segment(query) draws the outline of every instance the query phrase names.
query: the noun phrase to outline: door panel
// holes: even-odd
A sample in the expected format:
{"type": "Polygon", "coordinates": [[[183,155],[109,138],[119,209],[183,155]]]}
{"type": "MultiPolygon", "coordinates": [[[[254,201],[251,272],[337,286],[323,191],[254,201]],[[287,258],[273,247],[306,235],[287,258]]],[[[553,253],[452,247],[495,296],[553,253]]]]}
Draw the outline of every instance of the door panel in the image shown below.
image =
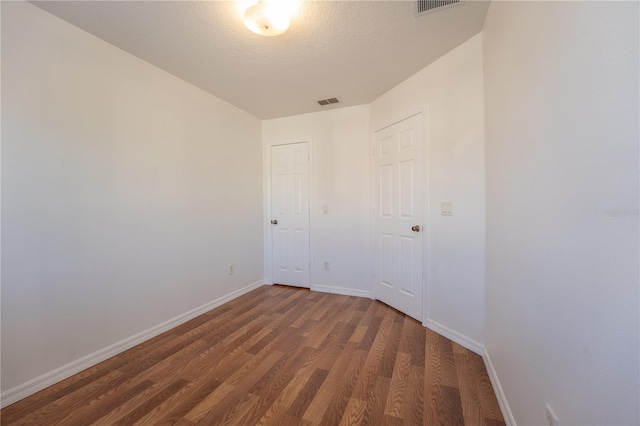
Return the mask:
{"type": "Polygon", "coordinates": [[[404,218],[415,218],[414,205],[414,192],[413,183],[415,179],[413,169],[414,164],[413,159],[399,163],[400,195],[400,201],[399,206],[400,216],[404,218]]]}
{"type": "Polygon", "coordinates": [[[423,233],[422,218],[424,181],[423,170],[423,146],[422,113],[376,132],[375,137],[375,154],[374,167],[376,187],[375,206],[376,257],[375,266],[375,292],[376,298],[421,321],[423,309],[423,233]],[[418,233],[411,228],[415,226],[421,227],[418,233]]]}
{"type": "Polygon", "coordinates": [[[393,288],[393,257],[392,253],[393,249],[393,234],[388,234],[382,233],[380,242],[381,248],[381,252],[380,277],[380,283],[388,287],[393,288]]]}
{"type": "Polygon", "coordinates": [[[413,272],[416,267],[414,263],[415,259],[415,238],[408,238],[403,235],[400,239],[400,272],[399,291],[403,292],[407,295],[412,296],[415,291],[414,287],[413,272]]]}
{"type": "Polygon", "coordinates": [[[271,150],[271,220],[278,222],[272,225],[272,274],[274,283],[305,287],[310,286],[309,269],[310,250],[309,245],[309,167],[308,143],[303,143],[273,146],[271,150]]]}

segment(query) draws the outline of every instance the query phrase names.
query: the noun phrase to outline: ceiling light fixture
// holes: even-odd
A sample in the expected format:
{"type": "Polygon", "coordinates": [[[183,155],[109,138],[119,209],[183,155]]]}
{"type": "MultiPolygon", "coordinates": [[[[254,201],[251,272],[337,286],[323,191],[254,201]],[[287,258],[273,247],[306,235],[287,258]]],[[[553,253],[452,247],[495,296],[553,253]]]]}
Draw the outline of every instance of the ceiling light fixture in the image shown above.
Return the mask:
{"type": "Polygon", "coordinates": [[[257,34],[264,36],[275,36],[283,34],[290,27],[290,20],[296,10],[292,8],[291,1],[275,0],[261,0],[247,8],[243,15],[243,19],[245,24],[248,29],[257,34]]]}

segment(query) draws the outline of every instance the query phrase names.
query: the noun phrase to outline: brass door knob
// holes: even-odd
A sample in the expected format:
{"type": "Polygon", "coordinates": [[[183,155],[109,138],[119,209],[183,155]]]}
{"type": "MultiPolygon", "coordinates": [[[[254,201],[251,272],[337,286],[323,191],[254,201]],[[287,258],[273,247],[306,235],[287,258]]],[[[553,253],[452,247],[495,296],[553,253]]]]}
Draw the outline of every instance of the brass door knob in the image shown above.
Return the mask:
{"type": "Polygon", "coordinates": [[[274,219],[275,220],[271,220],[271,224],[276,225],[278,224],[278,221],[274,219]]]}
{"type": "Polygon", "coordinates": [[[420,232],[420,228],[421,229],[419,225],[415,225],[410,229],[415,232],[420,232]]]}

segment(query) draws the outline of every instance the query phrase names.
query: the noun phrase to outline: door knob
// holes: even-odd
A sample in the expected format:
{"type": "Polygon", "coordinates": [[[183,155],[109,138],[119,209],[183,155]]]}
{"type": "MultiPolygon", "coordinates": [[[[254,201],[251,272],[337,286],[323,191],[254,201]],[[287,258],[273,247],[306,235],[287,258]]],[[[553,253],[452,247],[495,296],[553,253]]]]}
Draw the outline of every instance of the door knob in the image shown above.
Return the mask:
{"type": "Polygon", "coordinates": [[[271,220],[271,224],[276,225],[278,224],[278,221],[274,219],[275,220],[271,220]]]}
{"type": "Polygon", "coordinates": [[[420,232],[420,228],[421,229],[419,225],[415,225],[410,229],[415,232],[420,232]]]}

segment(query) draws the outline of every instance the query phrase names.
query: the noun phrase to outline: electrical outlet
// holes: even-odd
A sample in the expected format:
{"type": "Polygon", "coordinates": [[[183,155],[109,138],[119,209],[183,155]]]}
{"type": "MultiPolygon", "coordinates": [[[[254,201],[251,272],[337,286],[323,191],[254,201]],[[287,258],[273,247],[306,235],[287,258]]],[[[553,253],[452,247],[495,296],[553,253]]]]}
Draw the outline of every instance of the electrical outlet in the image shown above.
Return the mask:
{"type": "Polygon", "coordinates": [[[324,204],[323,207],[323,214],[328,214],[328,211],[329,209],[327,204],[324,204]]]}
{"type": "Polygon", "coordinates": [[[550,426],[559,426],[559,420],[555,413],[552,409],[548,403],[546,406],[546,412],[547,424],[550,426]]]}
{"type": "Polygon", "coordinates": [[[234,268],[235,270],[234,265],[229,265],[229,275],[233,275],[235,271],[234,272],[234,268]]]}
{"type": "Polygon", "coordinates": [[[330,270],[330,262],[328,260],[324,260],[326,261],[323,261],[323,270],[328,270],[326,271],[330,270]]]}

